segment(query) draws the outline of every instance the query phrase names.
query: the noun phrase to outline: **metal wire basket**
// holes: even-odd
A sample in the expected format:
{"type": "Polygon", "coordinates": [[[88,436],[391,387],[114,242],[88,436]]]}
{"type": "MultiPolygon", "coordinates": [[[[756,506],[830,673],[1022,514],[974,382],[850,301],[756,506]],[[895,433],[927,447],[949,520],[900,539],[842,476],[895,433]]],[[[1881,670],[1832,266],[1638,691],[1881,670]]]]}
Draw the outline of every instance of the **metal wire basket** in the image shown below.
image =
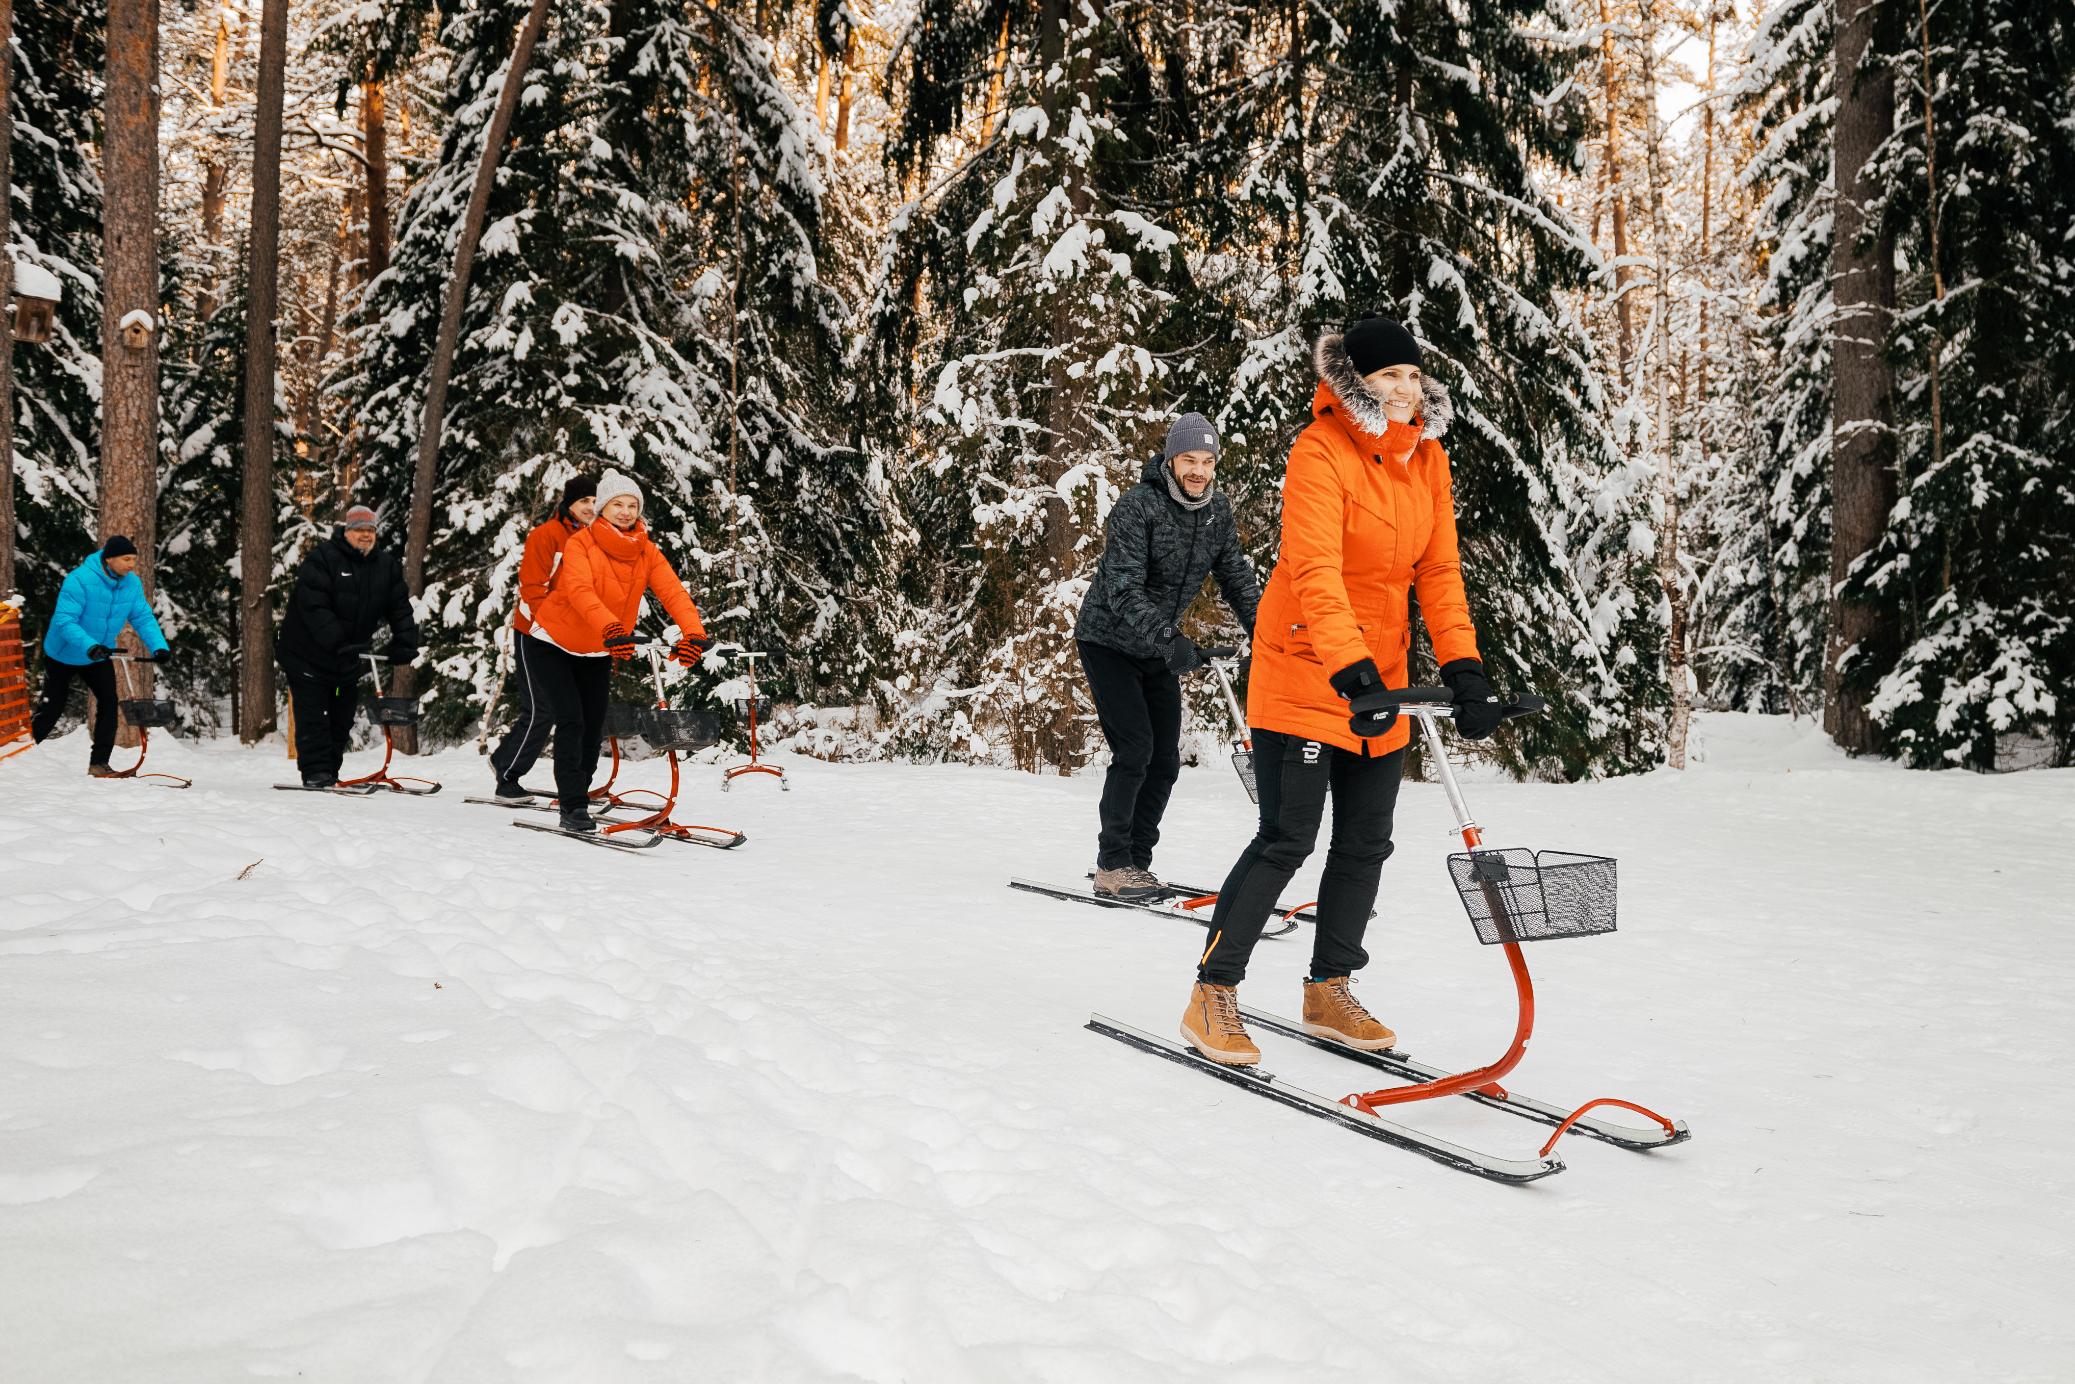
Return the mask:
{"type": "Polygon", "coordinates": [[[705,748],[718,743],[722,738],[717,719],[707,712],[680,708],[664,708],[634,703],[616,702],[608,705],[605,728],[606,733],[620,740],[639,740],[655,753],[684,752],[705,748]]]}
{"type": "Polygon", "coordinates": [[[1231,759],[1240,780],[1254,803],[1259,802],[1254,753],[1251,748],[1243,745],[1234,748],[1231,759]]]}
{"type": "Polygon", "coordinates": [[[390,727],[404,727],[415,726],[419,720],[419,703],[415,698],[371,695],[362,699],[369,721],[376,725],[390,727]]]}
{"type": "Polygon", "coordinates": [[[1506,848],[1452,854],[1449,858],[1450,873],[1481,943],[1488,945],[1601,934],[1615,931],[1617,890],[1615,859],[1567,852],[1506,848]]]}
{"type": "Polygon", "coordinates": [[[167,727],[173,723],[175,714],[174,702],[162,699],[120,699],[118,705],[123,720],[131,726],[146,729],[167,727]]]}

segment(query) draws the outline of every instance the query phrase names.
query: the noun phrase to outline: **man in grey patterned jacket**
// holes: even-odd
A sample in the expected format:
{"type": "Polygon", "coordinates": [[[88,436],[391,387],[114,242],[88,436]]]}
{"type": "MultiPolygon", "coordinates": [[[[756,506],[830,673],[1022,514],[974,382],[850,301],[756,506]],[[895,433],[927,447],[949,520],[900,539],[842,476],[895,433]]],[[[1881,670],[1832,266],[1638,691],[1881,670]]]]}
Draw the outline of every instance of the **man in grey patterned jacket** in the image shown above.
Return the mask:
{"type": "Polygon", "coordinates": [[[1181,677],[1209,662],[1202,649],[1179,629],[1206,576],[1214,574],[1222,597],[1250,636],[1260,595],[1259,583],[1241,551],[1229,499],[1213,485],[1219,440],[1214,426],[1200,414],[1188,413],[1172,424],[1161,455],[1148,460],[1140,482],[1121,497],[1107,520],[1105,549],[1074,631],[1111,759],[1102,796],[1095,889],[1120,899],[1155,897],[1163,888],[1149,868],[1161,820],[1180,768],[1181,677]]]}

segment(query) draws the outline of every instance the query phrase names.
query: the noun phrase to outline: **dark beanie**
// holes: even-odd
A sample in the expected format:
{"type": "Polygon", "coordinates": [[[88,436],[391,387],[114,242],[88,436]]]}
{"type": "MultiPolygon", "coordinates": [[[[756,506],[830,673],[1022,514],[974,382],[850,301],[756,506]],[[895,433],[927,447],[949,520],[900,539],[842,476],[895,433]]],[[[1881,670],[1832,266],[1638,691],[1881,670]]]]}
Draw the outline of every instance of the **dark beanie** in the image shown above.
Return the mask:
{"type": "Polygon", "coordinates": [[[597,483],[595,478],[579,474],[567,481],[562,491],[561,506],[566,508],[578,500],[595,497],[597,490],[597,483]]]}
{"type": "Polygon", "coordinates": [[[138,550],[131,539],[123,535],[113,535],[107,539],[101,551],[101,555],[104,560],[126,556],[137,556],[138,550]]]}
{"type": "Polygon", "coordinates": [[[1364,317],[1345,333],[1344,343],[1356,372],[1364,376],[1394,365],[1410,365],[1423,368],[1419,345],[1408,330],[1393,319],[1372,315],[1364,317]]]}

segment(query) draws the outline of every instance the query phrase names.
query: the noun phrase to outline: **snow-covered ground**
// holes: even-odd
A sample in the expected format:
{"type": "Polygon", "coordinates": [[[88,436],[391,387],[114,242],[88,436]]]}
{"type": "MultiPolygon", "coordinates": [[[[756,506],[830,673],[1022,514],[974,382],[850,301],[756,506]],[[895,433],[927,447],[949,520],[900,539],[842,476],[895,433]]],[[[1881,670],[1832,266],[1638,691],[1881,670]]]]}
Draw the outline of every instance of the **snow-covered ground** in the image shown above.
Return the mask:
{"type": "MultiPolygon", "coordinates": [[[[0,765],[0,1379],[10,1384],[299,1377],[335,1381],[1267,1381],[2066,1380],[2074,1364],[2071,1180],[2075,772],[1923,775],[1838,759],[1804,723],[1707,716],[1708,763],[1689,772],[1570,787],[1476,780],[1471,802],[1499,842],[1601,851],[1621,858],[1621,932],[1531,948],[1543,1013],[1516,1088],[1560,1103],[1621,1094],[1689,1120],[1693,1142],[1649,1156],[1570,1139],[1567,1172],[1525,1188],[1486,1184],[1086,1033],[1091,1009],[1170,1033],[1203,938],[1195,927],[1007,891],[1010,874],[1075,881],[1090,862],[1098,775],[1065,780],[959,767],[793,765],[794,792],[697,770],[682,816],[748,831],[730,854],[671,844],[630,857],[512,828],[509,814],[460,801],[488,784],[472,747],[430,761],[448,792],[426,800],[279,794],[280,750],[156,743],[152,759],[196,778],[192,792],[87,780],[77,734],[0,765]]],[[[1420,1058],[1467,1066],[1498,1055],[1513,1018],[1502,954],[1476,945],[1445,878],[1449,817],[1438,787],[1408,784],[1362,994],[1420,1058]]],[[[1158,867],[1214,884],[1249,832],[1246,798],[1224,765],[1184,772],[1158,867]]],[[[1402,1118],[1475,1146],[1526,1156],[1546,1129],[1457,1101],[1407,1107],[1402,1118]]],[[[1270,1068],[1333,1095],[1373,1084],[1341,1059],[1263,1037],[1270,1068]]],[[[1299,939],[1262,945],[1245,998],[1288,1013],[1308,954],[1299,939]]]]}

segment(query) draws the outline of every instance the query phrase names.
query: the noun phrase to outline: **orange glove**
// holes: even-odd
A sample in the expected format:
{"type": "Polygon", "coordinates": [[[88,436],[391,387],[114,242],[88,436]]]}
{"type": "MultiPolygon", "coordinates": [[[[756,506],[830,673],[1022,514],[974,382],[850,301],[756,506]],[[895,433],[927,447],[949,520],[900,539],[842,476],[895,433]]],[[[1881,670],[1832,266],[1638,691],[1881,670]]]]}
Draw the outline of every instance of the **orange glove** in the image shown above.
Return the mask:
{"type": "Polygon", "coordinates": [[[705,653],[712,645],[714,641],[710,636],[703,633],[682,635],[671,653],[673,661],[687,667],[696,666],[705,653]]]}
{"type": "Polygon", "coordinates": [[[632,659],[634,651],[635,639],[622,625],[615,623],[608,626],[604,632],[603,647],[616,660],[632,659]]]}

